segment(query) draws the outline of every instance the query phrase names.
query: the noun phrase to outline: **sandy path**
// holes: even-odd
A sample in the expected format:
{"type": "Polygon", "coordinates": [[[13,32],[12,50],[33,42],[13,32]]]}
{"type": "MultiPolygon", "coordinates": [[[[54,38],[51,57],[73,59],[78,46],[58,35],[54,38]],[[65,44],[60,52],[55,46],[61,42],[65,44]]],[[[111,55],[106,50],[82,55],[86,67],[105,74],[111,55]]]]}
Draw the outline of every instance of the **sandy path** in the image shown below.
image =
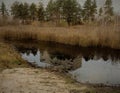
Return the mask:
{"type": "Polygon", "coordinates": [[[76,86],[76,85],[68,83],[66,83],[65,79],[61,78],[63,77],[58,76],[51,72],[49,72],[45,70],[39,69],[23,68],[17,68],[15,69],[8,69],[4,70],[1,74],[0,72],[0,93],[78,93],[78,92],[72,92],[73,90],[78,91],[81,93],[83,93],[79,91],[83,91],[88,87],[83,86],[79,87],[76,86]]]}

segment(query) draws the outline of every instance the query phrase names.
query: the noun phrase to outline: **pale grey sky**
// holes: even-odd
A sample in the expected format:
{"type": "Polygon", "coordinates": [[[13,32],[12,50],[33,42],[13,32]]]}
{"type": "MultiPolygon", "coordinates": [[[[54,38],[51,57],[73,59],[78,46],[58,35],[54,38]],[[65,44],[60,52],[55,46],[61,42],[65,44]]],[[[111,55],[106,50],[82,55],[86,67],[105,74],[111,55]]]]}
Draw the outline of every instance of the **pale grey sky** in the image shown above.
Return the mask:
{"type": "MultiPolygon", "coordinates": [[[[37,4],[37,3],[42,2],[43,2],[45,6],[47,4],[49,0],[0,0],[0,3],[3,2],[8,6],[6,7],[10,7],[11,5],[14,1],[25,2],[32,3],[33,2],[37,4]]],[[[111,0],[113,1],[113,5],[115,12],[120,13],[120,0],[111,0]]],[[[103,5],[105,1],[106,0],[97,0],[97,4],[100,8],[101,5],[102,7],[103,5]]],[[[87,1],[85,0],[78,0],[82,6],[84,3],[84,1],[87,1]]]]}

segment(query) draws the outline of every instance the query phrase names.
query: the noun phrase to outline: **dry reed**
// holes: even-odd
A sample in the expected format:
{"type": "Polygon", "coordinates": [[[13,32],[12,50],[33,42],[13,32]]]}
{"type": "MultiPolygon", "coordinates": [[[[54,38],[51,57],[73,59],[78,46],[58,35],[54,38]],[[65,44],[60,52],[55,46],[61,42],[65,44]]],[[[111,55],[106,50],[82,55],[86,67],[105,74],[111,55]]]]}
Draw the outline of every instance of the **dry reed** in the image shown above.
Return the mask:
{"type": "Polygon", "coordinates": [[[64,44],[77,45],[86,47],[93,46],[112,47],[110,48],[120,49],[120,27],[119,25],[115,25],[109,24],[111,25],[103,25],[99,26],[95,25],[88,25],[68,27],[48,27],[30,26],[25,26],[21,25],[17,26],[8,26],[0,27],[0,37],[1,39],[14,40],[34,40],[51,41],[60,43],[64,44]]]}

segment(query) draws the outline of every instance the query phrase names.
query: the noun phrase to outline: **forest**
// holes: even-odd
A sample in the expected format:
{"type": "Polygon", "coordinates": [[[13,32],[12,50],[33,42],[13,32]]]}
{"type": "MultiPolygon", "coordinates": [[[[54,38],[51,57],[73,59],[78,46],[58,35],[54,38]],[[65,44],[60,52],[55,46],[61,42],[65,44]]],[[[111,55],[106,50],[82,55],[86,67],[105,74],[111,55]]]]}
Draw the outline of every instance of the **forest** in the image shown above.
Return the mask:
{"type": "Polygon", "coordinates": [[[23,3],[23,2],[16,1],[14,2],[9,10],[5,8],[7,7],[3,1],[0,8],[0,12],[2,19],[6,19],[6,17],[11,16],[14,18],[12,19],[17,19],[21,21],[24,24],[29,24],[33,22],[33,21],[46,22],[50,22],[48,21],[55,23],[55,25],[65,24],[65,23],[70,26],[71,25],[80,25],[92,23],[96,23],[95,22],[107,24],[112,22],[115,21],[116,15],[117,17],[120,16],[114,13],[114,9],[112,5],[112,0],[106,0],[105,4],[101,7],[98,9],[97,5],[96,0],[86,0],[83,6],[76,0],[50,0],[45,8],[44,4],[41,2],[38,3],[40,4],[36,4],[34,3],[30,4],[26,2],[23,3]]]}

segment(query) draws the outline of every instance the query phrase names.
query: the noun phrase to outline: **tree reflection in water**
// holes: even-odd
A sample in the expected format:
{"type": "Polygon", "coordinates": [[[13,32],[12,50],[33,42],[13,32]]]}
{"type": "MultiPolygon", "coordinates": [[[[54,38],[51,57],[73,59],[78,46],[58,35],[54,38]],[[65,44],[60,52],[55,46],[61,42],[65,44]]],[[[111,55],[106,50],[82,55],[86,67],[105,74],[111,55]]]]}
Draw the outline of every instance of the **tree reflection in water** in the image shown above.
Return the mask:
{"type": "Polygon", "coordinates": [[[29,62],[31,61],[31,63],[40,67],[48,67],[56,71],[63,72],[68,72],[78,81],[80,82],[101,83],[110,85],[115,84],[120,84],[120,51],[106,48],[86,48],[74,46],[69,46],[57,44],[52,44],[44,42],[40,42],[42,43],[36,44],[37,43],[30,45],[32,44],[16,43],[13,44],[21,54],[23,58],[29,62]]]}

